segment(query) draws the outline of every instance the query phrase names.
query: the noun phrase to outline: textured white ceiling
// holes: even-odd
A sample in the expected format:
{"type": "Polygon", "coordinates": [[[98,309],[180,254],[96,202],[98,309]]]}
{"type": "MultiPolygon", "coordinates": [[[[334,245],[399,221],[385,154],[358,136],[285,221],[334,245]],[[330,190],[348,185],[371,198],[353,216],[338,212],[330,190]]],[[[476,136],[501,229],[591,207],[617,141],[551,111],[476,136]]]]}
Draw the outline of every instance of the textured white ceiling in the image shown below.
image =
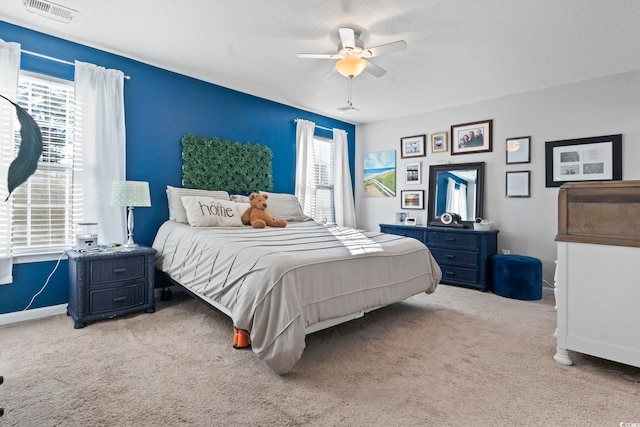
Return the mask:
{"type": "Polygon", "coordinates": [[[59,4],[77,9],[80,13],[72,23],[64,24],[27,12],[21,0],[1,0],[0,19],[131,58],[229,88],[354,123],[366,123],[623,72],[640,69],[640,0],[350,0],[268,0],[55,0],[59,4]],[[347,102],[347,79],[340,76],[327,80],[321,79],[331,68],[334,61],[318,59],[297,59],[296,52],[334,53],[339,42],[338,29],[341,25],[358,29],[366,46],[375,46],[403,39],[409,44],[407,50],[375,58],[373,62],[387,70],[387,74],[379,79],[365,73],[353,80],[353,103],[361,112],[340,116],[337,109],[347,102]]]}

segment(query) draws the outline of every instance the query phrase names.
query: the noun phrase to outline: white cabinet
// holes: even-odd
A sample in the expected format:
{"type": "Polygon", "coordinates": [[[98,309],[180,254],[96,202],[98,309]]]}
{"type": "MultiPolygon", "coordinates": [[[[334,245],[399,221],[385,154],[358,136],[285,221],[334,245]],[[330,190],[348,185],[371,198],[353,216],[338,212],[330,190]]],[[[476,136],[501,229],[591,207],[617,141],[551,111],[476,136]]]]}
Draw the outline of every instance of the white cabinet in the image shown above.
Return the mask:
{"type": "Polygon", "coordinates": [[[634,366],[640,367],[640,248],[594,244],[558,242],[558,263],[556,291],[558,324],[557,329],[557,351],[554,359],[560,363],[568,365],[572,364],[567,349],[634,366]]]}

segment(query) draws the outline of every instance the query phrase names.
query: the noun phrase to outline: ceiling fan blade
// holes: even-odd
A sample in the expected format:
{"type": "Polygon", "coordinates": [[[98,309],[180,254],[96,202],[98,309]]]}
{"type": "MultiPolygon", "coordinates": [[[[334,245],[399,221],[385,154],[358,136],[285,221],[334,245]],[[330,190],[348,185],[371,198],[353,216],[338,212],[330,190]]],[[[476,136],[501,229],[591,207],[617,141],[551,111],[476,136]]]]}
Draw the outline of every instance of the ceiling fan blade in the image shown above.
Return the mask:
{"type": "Polygon", "coordinates": [[[325,54],[303,53],[298,53],[297,56],[298,58],[309,59],[340,59],[341,57],[340,55],[334,54],[325,54]]]}
{"type": "Polygon", "coordinates": [[[364,70],[373,75],[376,77],[381,77],[385,75],[387,71],[367,60],[367,63],[364,70]]]}
{"type": "Polygon", "coordinates": [[[354,30],[350,28],[339,28],[339,32],[342,45],[342,48],[348,50],[352,50],[356,47],[354,30]]]}
{"type": "Polygon", "coordinates": [[[394,42],[365,49],[362,56],[368,58],[399,51],[407,49],[407,44],[404,40],[400,40],[394,42]]]}

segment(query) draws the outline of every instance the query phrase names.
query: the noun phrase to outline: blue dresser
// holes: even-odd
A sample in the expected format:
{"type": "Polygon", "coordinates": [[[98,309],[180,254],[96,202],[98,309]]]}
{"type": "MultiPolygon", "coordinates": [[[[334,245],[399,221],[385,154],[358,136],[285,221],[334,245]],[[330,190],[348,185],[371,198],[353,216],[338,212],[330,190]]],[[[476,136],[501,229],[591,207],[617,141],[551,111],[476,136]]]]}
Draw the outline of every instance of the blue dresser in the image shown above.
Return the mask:
{"type": "Polygon", "coordinates": [[[424,243],[429,249],[442,270],[442,283],[473,288],[483,291],[489,290],[489,258],[497,253],[497,240],[498,230],[480,231],[464,228],[408,226],[396,224],[380,224],[380,232],[410,237],[414,238],[424,243]]]}

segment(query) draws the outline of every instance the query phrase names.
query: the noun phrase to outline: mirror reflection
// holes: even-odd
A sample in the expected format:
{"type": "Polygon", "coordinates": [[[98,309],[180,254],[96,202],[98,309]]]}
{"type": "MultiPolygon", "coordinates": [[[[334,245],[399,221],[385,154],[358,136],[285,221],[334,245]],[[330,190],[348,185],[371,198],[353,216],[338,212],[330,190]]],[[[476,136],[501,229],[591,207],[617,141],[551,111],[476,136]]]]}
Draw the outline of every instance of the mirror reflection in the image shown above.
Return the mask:
{"type": "Polygon", "coordinates": [[[463,222],[469,225],[477,218],[483,216],[483,196],[484,162],[477,163],[434,165],[430,166],[428,215],[428,222],[445,212],[456,213],[460,215],[463,222]]]}

